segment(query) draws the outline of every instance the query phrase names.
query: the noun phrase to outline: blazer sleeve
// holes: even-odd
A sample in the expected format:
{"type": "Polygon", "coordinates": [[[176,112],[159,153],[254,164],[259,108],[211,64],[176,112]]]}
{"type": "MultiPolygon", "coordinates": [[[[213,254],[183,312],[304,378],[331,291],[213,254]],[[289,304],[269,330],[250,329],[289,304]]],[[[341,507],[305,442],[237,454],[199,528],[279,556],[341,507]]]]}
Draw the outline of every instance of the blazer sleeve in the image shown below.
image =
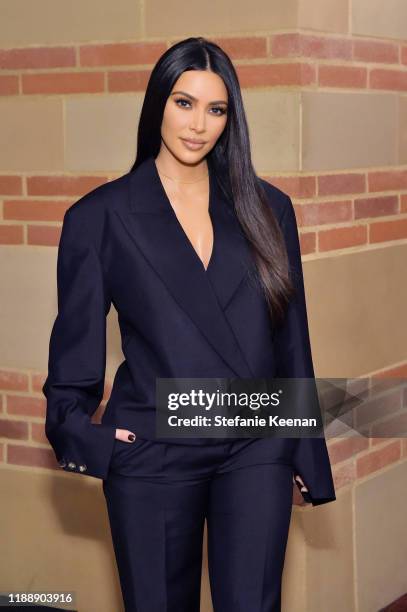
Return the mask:
{"type": "Polygon", "coordinates": [[[115,438],[115,428],[107,425],[92,423],[91,417],[98,407],[103,397],[106,360],[106,317],[110,309],[111,301],[105,285],[102,267],[97,250],[91,239],[91,233],[85,228],[77,207],[73,206],[64,214],[57,259],[58,312],[52,328],[49,345],[48,374],[42,389],[47,401],[46,406],[45,432],[61,468],[102,479],[106,478],[115,438]]]}
{"type": "MultiPolygon", "coordinates": [[[[315,378],[310,341],[300,244],[294,208],[290,197],[286,196],[286,200],[280,223],[287,250],[291,278],[295,289],[295,296],[290,300],[283,324],[277,330],[274,337],[275,353],[277,357],[276,377],[287,378],[315,378]]],[[[321,437],[297,438],[293,459],[293,468],[296,475],[300,475],[309,492],[301,491],[305,501],[310,502],[313,506],[323,504],[336,499],[329,456],[324,435],[321,437]]],[[[296,481],[297,487],[301,490],[301,485],[296,481]]]]}

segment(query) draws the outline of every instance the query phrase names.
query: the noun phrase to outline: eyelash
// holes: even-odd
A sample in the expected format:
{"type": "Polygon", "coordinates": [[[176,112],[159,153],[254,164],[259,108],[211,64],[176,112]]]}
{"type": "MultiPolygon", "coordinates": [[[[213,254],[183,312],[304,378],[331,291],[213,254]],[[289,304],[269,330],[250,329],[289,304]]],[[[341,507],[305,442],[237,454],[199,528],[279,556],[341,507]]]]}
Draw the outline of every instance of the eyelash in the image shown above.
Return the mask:
{"type": "MultiPolygon", "coordinates": [[[[215,115],[220,116],[224,115],[226,113],[226,109],[222,107],[215,107],[217,106],[211,108],[221,111],[220,113],[215,113],[215,115]]],[[[186,107],[177,103],[181,102],[186,102],[190,105],[190,101],[186,99],[182,98],[180,98],[175,100],[176,104],[182,108],[184,108],[186,107]]]]}

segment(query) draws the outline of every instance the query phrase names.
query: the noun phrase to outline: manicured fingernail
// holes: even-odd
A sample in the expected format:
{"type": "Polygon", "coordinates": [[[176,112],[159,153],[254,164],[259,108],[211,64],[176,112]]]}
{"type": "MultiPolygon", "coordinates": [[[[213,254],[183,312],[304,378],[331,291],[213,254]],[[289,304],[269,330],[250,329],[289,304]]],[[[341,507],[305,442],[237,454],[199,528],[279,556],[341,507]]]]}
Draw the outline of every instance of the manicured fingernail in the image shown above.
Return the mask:
{"type": "Polygon", "coordinates": [[[131,442],[134,442],[135,438],[136,438],[135,434],[130,434],[129,433],[128,438],[131,442]]]}

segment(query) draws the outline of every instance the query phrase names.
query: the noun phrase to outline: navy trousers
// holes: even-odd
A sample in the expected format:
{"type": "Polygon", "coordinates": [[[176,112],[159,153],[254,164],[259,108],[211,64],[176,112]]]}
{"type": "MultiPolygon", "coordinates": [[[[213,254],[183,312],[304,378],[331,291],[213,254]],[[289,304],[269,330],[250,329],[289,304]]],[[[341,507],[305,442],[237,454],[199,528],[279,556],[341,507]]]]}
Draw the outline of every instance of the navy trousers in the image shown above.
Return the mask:
{"type": "Polygon", "coordinates": [[[112,538],[120,580],[125,612],[199,612],[204,528],[205,518],[207,522],[208,569],[214,612],[281,612],[281,586],[287,540],[292,511],[293,471],[291,465],[273,461],[273,440],[269,438],[236,439],[200,446],[190,446],[137,438],[133,444],[116,440],[109,474],[103,484],[112,538]]]}

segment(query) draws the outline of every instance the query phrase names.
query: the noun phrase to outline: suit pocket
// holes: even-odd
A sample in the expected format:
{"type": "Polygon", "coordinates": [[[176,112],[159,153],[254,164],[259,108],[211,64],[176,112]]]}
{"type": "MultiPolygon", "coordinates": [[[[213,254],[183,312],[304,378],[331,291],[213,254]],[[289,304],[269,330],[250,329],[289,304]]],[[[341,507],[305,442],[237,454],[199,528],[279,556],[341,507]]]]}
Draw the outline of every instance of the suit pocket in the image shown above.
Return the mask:
{"type": "Polygon", "coordinates": [[[136,452],[144,446],[147,440],[140,438],[138,435],[134,441],[135,442],[129,442],[123,441],[119,439],[115,439],[113,449],[110,466],[115,465],[119,462],[125,461],[126,457],[133,456],[136,452]]]}
{"type": "Polygon", "coordinates": [[[121,450],[129,448],[135,448],[135,447],[140,445],[141,443],[146,441],[146,440],[137,436],[135,440],[132,442],[128,441],[124,441],[116,438],[114,442],[113,454],[120,451],[121,450]]]}

